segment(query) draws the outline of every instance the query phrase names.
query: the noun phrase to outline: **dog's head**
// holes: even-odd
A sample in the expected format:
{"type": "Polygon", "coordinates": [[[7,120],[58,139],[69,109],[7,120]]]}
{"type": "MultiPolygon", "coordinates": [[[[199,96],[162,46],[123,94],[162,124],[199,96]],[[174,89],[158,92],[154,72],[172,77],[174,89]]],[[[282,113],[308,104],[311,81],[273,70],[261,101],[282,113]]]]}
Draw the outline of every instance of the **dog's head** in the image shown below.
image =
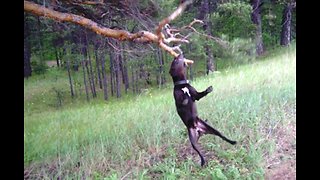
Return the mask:
{"type": "Polygon", "coordinates": [[[174,58],[174,59],[171,64],[170,70],[169,72],[172,77],[172,78],[174,82],[182,80],[186,80],[186,73],[188,64],[192,64],[194,62],[190,60],[185,60],[185,57],[184,59],[183,54],[180,54],[178,57],[174,58]]]}

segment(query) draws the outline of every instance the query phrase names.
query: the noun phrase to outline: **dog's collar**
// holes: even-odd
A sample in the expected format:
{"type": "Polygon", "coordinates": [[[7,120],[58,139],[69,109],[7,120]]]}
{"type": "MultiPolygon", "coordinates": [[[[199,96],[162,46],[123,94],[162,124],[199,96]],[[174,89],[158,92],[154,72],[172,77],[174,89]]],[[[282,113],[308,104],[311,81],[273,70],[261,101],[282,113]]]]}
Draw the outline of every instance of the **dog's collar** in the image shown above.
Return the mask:
{"type": "Polygon", "coordinates": [[[189,80],[182,80],[174,82],[174,86],[175,85],[188,84],[189,82],[189,80]]]}

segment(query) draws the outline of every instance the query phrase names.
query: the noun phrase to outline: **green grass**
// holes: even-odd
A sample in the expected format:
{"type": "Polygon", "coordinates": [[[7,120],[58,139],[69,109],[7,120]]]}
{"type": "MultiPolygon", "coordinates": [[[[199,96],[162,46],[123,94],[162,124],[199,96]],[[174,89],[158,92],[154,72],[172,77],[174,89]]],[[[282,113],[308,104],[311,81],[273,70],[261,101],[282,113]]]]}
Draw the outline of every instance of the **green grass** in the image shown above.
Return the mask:
{"type": "Polygon", "coordinates": [[[228,144],[216,136],[207,135],[202,137],[200,141],[205,151],[213,154],[206,158],[208,165],[202,169],[199,165],[199,157],[194,153],[189,144],[186,129],[176,112],[172,93],[171,84],[162,89],[153,89],[135,97],[123,98],[117,101],[113,100],[107,102],[98,99],[85,104],[82,100],[70,100],[60,108],[53,108],[55,95],[51,88],[64,88],[69,85],[65,72],[49,74],[44,77],[31,78],[25,81],[24,156],[25,176],[32,178],[50,179],[60,177],[67,179],[78,179],[85,177],[92,179],[120,179],[125,176],[130,179],[264,179],[266,168],[266,160],[275,150],[277,146],[277,132],[289,124],[295,124],[296,92],[296,67],[295,46],[264,60],[257,60],[249,64],[231,68],[203,77],[195,79],[192,84],[199,92],[212,84],[214,88],[213,92],[204,98],[197,102],[199,116],[203,119],[208,119],[209,124],[218,129],[231,139],[237,140],[238,144],[234,146],[228,144]],[[182,157],[183,151],[187,156],[182,157]]]}

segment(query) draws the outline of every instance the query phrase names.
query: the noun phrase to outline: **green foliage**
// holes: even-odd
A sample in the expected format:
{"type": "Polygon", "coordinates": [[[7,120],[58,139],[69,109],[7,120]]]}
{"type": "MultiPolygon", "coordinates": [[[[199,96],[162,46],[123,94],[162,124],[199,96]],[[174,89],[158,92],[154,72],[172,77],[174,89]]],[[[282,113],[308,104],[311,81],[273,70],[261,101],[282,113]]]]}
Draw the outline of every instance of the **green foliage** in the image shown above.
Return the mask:
{"type": "Polygon", "coordinates": [[[45,74],[48,68],[48,67],[44,61],[42,60],[40,60],[39,56],[32,56],[31,63],[32,72],[34,72],[34,73],[39,75],[40,74],[45,74]]]}
{"type": "Polygon", "coordinates": [[[229,2],[218,5],[217,11],[212,14],[210,18],[213,23],[214,34],[219,36],[226,35],[232,40],[235,38],[250,38],[254,37],[255,27],[252,22],[251,19],[251,9],[252,9],[250,4],[240,1],[235,1],[233,2],[229,2]]]}
{"type": "Polygon", "coordinates": [[[264,46],[268,49],[269,48],[277,47],[278,44],[280,44],[281,28],[282,28],[281,24],[283,16],[282,13],[284,6],[280,4],[274,4],[270,2],[266,2],[261,8],[262,8],[262,17],[261,15],[262,21],[262,30],[263,34],[262,34],[264,46]]]}
{"type": "Polygon", "coordinates": [[[53,89],[52,87],[52,91],[54,92],[56,100],[56,103],[53,105],[56,107],[61,107],[63,105],[63,101],[65,98],[65,94],[63,90],[59,89],[58,89],[54,87],[53,89]]]}

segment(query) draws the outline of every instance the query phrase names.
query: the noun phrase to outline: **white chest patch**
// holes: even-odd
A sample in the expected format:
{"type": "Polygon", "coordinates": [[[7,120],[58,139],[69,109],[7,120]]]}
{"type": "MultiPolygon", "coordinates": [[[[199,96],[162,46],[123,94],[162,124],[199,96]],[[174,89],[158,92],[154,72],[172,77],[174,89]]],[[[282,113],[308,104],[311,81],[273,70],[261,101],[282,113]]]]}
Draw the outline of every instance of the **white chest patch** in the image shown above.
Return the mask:
{"type": "Polygon", "coordinates": [[[189,89],[186,87],[185,87],[181,89],[184,93],[185,94],[187,94],[190,98],[191,96],[189,92],[189,89]]]}

